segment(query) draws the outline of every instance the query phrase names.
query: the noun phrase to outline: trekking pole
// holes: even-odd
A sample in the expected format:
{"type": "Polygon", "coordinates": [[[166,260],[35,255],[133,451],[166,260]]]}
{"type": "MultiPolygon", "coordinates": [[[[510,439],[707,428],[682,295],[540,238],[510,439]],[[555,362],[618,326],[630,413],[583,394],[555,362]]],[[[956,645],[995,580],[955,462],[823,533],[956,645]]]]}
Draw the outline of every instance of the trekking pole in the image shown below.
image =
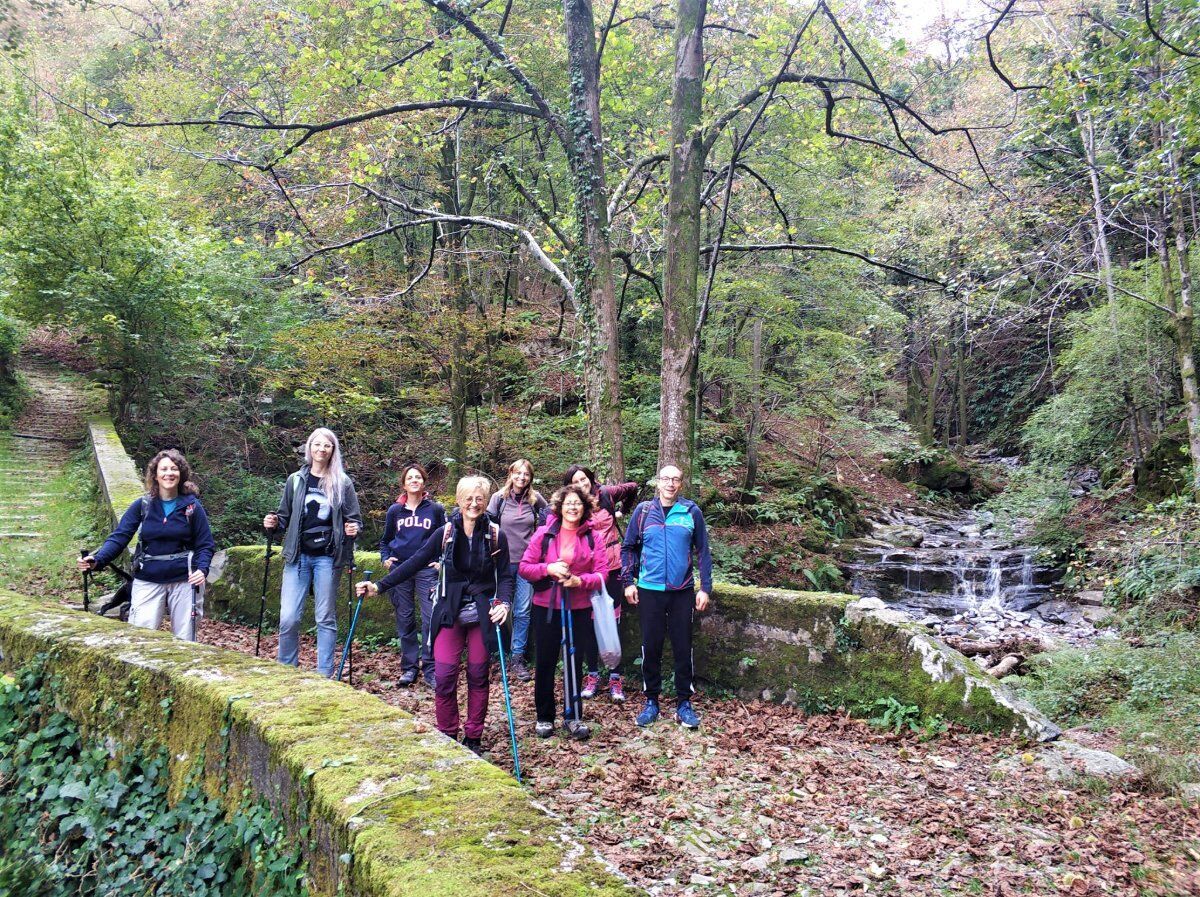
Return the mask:
{"type": "MultiPolygon", "coordinates": [[[[343,669],[351,653],[353,637],[365,595],[358,597],[353,613],[349,630],[341,659],[339,664],[336,678],[341,682],[343,669]]],[[[364,575],[366,579],[370,579],[372,572],[371,570],[364,570],[364,575]]],[[[352,678],[350,683],[352,686],[352,678]]]]}
{"type": "Polygon", "coordinates": [[[267,530],[267,546],[265,559],[262,589],[260,600],[260,611],[258,617],[255,656],[260,656],[261,639],[264,622],[267,589],[269,574],[269,567],[272,554],[274,532],[274,528],[267,530]]]}
{"type": "MultiPolygon", "coordinates": [[[[499,650],[500,663],[502,676],[502,683],[513,754],[514,772],[515,777],[520,784],[522,782],[517,740],[515,729],[515,719],[512,707],[509,683],[507,674],[501,624],[496,623],[497,643],[499,650]]],[[[492,603],[493,607],[501,603],[498,598],[494,598],[492,603]]]]}
{"type": "Polygon", "coordinates": [[[578,686],[577,667],[575,662],[576,650],[573,633],[573,615],[571,609],[564,604],[564,617],[568,643],[570,651],[571,701],[574,717],[577,722],[582,722],[582,700],[579,696],[578,686]]]}
{"type": "MultiPolygon", "coordinates": [[[[89,611],[90,598],[89,594],[90,574],[91,570],[84,570],[82,574],[84,599],[83,604],[84,613],[89,611]]],[[[88,558],[88,549],[80,549],[80,554],[81,558],[88,558]]]]}
{"type": "MultiPolygon", "coordinates": [[[[191,613],[190,620],[191,624],[190,641],[195,642],[198,640],[197,635],[197,608],[199,592],[199,586],[192,585],[191,590],[191,613]]],[[[190,551],[187,558],[189,579],[192,573],[192,553],[190,551]]]]}
{"type": "MultiPolygon", "coordinates": [[[[349,560],[347,569],[348,575],[347,583],[348,587],[347,598],[347,612],[353,619],[356,615],[354,603],[355,599],[353,583],[355,567],[354,546],[354,540],[351,538],[349,560]]],[[[346,648],[349,652],[348,682],[353,687],[353,658],[351,642],[353,626],[348,632],[346,648]]],[[[360,601],[358,606],[362,606],[360,601]]]]}

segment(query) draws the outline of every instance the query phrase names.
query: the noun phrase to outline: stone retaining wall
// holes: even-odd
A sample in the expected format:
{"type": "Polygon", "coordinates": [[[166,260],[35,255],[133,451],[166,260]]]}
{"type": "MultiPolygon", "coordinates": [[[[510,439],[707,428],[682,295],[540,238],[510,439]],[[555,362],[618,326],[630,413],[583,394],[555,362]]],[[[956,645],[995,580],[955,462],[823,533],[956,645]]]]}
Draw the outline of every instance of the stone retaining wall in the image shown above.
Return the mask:
{"type": "MultiPolygon", "coordinates": [[[[714,685],[746,697],[763,697],[816,709],[860,706],[888,696],[980,730],[1017,732],[1044,741],[1058,736],[1059,729],[1029,704],[1020,700],[974,663],[899,615],[850,595],[755,588],[716,583],[713,595],[713,611],[698,617],[694,654],[698,676],[714,685]]],[[[266,548],[261,546],[238,546],[223,552],[210,577],[209,605],[218,614],[253,626],[259,614],[266,548]]],[[[365,601],[355,638],[394,639],[395,627],[392,605],[385,597],[365,601]]],[[[266,627],[277,627],[282,568],[279,550],[274,549],[267,582],[265,612],[266,627]]],[[[622,638],[627,657],[635,657],[638,640],[635,610],[623,619],[622,638]]],[[[378,554],[363,552],[356,554],[359,571],[378,567],[378,554]]],[[[339,596],[339,620],[348,619],[345,578],[339,596]]],[[[311,601],[303,625],[311,623],[311,601]]]]}
{"type": "Polygon", "coordinates": [[[305,845],[313,894],[364,897],[492,895],[507,891],[551,895],[631,895],[636,893],[547,815],[533,807],[522,789],[511,777],[405,713],[373,697],[313,674],[215,647],[176,642],[168,633],[137,629],[90,614],[50,606],[10,593],[0,593],[0,666],[12,672],[41,652],[49,652],[49,671],[61,675],[58,706],[80,724],[86,736],[105,739],[115,757],[131,742],[163,744],[170,748],[173,794],[203,757],[206,789],[233,809],[241,799],[243,782],[272,805],[296,835],[308,831],[305,845]]]}

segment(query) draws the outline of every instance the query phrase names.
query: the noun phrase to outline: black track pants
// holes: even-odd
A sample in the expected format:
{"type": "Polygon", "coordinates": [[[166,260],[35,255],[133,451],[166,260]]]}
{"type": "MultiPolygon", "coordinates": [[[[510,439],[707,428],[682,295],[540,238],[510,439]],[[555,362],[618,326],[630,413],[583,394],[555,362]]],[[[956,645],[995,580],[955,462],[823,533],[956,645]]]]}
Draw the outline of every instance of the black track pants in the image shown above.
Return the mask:
{"type": "Polygon", "coordinates": [[[658,700],[662,685],[661,674],[662,654],[665,638],[670,638],[675,664],[675,679],[676,693],[680,700],[689,700],[693,692],[692,623],[695,605],[695,588],[665,591],[650,590],[638,587],[639,603],[638,612],[641,628],[644,690],[647,697],[658,700]]]}

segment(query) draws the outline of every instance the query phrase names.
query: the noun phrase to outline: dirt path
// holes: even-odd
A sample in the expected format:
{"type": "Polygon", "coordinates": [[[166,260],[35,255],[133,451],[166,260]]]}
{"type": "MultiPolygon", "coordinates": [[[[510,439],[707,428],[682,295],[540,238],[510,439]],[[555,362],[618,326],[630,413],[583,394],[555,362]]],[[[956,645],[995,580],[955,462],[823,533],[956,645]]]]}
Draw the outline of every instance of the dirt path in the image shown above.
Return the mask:
{"type": "Polygon", "coordinates": [[[0,585],[40,587],[51,581],[62,582],[63,563],[89,531],[87,483],[70,467],[85,434],[87,414],[97,407],[98,397],[79,376],[36,357],[23,357],[18,368],[31,392],[29,403],[10,431],[0,431],[0,585]]]}
{"type": "MultiPolygon", "coordinates": [[[[530,795],[567,821],[579,836],[638,884],[662,895],[966,894],[1200,895],[1200,808],[1183,808],[1177,800],[1131,790],[1061,787],[1033,769],[1007,774],[998,769],[1001,760],[1021,757],[1026,748],[1010,739],[954,731],[927,742],[914,735],[896,736],[840,714],[812,716],[774,705],[700,697],[703,729],[689,733],[665,718],[648,731],[635,728],[636,700],[618,708],[602,698],[586,704],[595,735],[587,743],[533,737],[532,684],[513,683],[521,761],[530,795]]],[[[355,655],[355,685],[433,724],[433,697],[428,688],[395,689],[400,664],[394,651],[384,649],[355,655]]],[[[484,740],[493,763],[512,770],[503,696],[496,676],[484,740]]],[[[255,632],[249,627],[206,620],[201,640],[252,654],[255,632]]],[[[315,667],[315,642],[302,638],[301,666],[315,667]]],[[[264,637],[263,655],[274,656],[276,637],[264,637]]]]}

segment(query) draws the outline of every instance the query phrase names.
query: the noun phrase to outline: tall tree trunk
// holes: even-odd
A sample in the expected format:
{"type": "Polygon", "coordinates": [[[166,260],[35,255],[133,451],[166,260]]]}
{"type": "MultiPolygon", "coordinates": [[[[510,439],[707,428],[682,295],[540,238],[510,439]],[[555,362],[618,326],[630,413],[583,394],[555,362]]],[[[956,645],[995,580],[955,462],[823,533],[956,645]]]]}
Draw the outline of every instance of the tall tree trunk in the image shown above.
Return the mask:
{"type": "Polygon", "coordinates": [[[966,328],[965,314],[956,356],[956,382],[955,387],[957,402],[957,444],[960,451],[966,447],[968,439],[968,412],[966,362],[967,328],[966,328]]]}
{"type": "MultiPolygon", "coordinates": [[[[449,475],[453,480],[463,475],[466,460],[467,406],[469,392],[467,350],[466,317],[469,303],[468,286],[461,262],[465,239],[462,228],[457,224],[443,223],[441,227],[441,242],[445,252],[445,273],[450,315],[450,357],[448,366],[451,436],[449,475]]],[[[444,135],[440,149],[438,168],[441,206],[448,214],[462,214],[458,178],[458,137],[456,127],[444,135]]],[[[448,70],[451,61],[447,55],[441,64],[448,70]]]]}
{"type": "Polygon", "coordinates": [[[746,448],[746,472],[743,484],[743,503],[755,489],[758,470],[758,435],[761,428],[763,390],[762,319],[755,316],[752,327],[752,360],[750,418],[747,429],[746,448]]]}
{"type": "Polygon", "coordinates": [[[924,445],[933,445],[936,426],[936,416],[938,400],[945,360],[946,351],[944,347],[934,347],[932,353],[932,370],[928,383],[928,390],[926,395],[920,435],[924,445]]]}
{"type": "Polygon", "coordinates": [[[678,0],[675,36],[675,56],[671,111],[671,166],[668,198],[661,368],[661,425],[659,441],[659,466],[674,464],[681,469],[685,482],[690,481],[693,466],[695,373],[697,362],[693,348],[697,315],[701,205],[700,201],[705,155],[701,137],[701,125],[704,67],[703,32],[707,0],[678,0]]]}
{"type": "Polygon", "coordinates": [[[585,389],[588,411],[589,446],[592,460],[615,480],[625,479],[620,399],[618,319],[611,253],[600,110],[600,87],[592,0],[563,0],[570,73],[571,118],[576,139],[572,168],[575,180],[575,201],[579,223],[578,298],[583,312],[585,340],[585,389]]]}
{"type": "MultiPolygon", "coordinates": [[[[1180,176],[1179,150],[1172,148],[1168,156],[1171,179],[1168,186],[1170,225],[1174,238],[1175,259],[1178,281],[1172,287],[1175,338],[1188,434],[1188,441],[1192,470],[1192,492],[1194,497],[1200,497],[1200,389],[1197,382],[1194,345],[1194,316],[1191,291],[1190,252],[1191,239],[1185,207],[1185,187],[1180,176]]],[[[1164,256],[1167,242],[1164,232],[1164,256]]]]}
{"type": "Polygon", "coordinates": [[[1119,372],[1123,402],[1130,425],[1133,452],[1135,464],[1141,465],[1143,457],[1136,410],[1127,363],[1119,349],[1120,330],[1118,320],[1111,257],[1103,195],[1098,173],[1094,123],[1089,115],[1077,113],[1093,200],[1093,210],[1097,263],[1100,276],[1105,288],[1109,314],[1109,325],[1115,348],[1114,363],[1119,372]]]}

